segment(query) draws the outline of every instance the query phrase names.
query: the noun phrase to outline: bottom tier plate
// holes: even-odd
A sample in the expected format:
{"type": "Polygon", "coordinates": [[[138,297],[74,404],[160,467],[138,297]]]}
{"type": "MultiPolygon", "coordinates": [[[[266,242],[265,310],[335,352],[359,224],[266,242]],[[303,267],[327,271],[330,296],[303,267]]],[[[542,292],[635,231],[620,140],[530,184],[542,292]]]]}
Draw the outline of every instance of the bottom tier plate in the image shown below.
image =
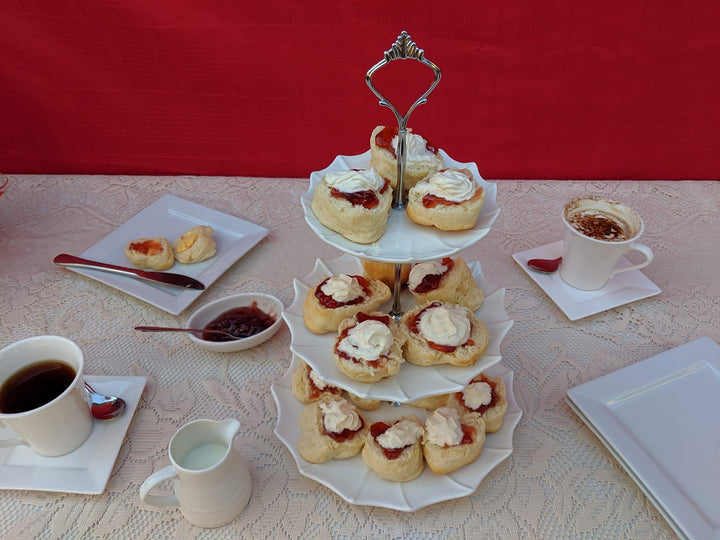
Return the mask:
{"type": "MultiPolygon", "coordinates": [[[[322,464],[312,464],[302,458],[298,450],[299,430],[298,417],[305,406],[294,397],[291,387],[291,376],[295,369],[300,366],[300,361],[294,357],[288,372],[271,387],[278,411],[278,421],[274,431],[293,456],[301,474],[326,486],[352,504],[382,507],[404,511],[413,511],[435,503],[466,496],[475,492],[484,478],[513,451],[512,440],[514,431],[523,413],[514,399],[513,384],[513,371],[501,364],[496,364],[484,371],[487,375],[502,378],[506,386],[508,406],[502,427],[498,432],[487,435],[481,455],[475,462],[447,475],[436,475],[428,467],[414,480],[403,484],[383,480],[367,467],[359,454],[347,460],[335,460],[322,464]]],[[[428,412],[409,405],[394,406],[386,403],[374,411],[361,411],[371,422],[396,418],[409,414],[416,414],[423,422],[428,412]]]]}

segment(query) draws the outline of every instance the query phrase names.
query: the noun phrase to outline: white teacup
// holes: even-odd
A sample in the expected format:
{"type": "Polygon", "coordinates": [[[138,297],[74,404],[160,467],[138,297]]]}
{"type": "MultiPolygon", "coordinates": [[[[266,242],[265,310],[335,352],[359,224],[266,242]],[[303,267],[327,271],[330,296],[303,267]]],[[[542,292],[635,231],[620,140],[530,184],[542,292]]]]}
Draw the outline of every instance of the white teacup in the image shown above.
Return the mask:
{"type": "Polygon", "coordinates": [[[563,213],[563,222],[565,229],[564,248],[560,272],[560,277],[569,285],[580,290],[597,290],[605,286],[612,277],[619,273],[644,268],[653,261],[653,253],[650,248],[637,242],[644,230],[643,221],[633,209],[619,202],[602,197],[590,197],[572,199],[565,205],[563,213]],[[646,257],[642,263],[621,267],[617,266],[622,256],[631,251],[639,251],[646,257]]]}
{"type": "Polygon", "coordinates": [[[231,419],[219,421],[201,419],[189,423],[180,428],[171,439],[168,452],[171,465],[154,473],[143,482],[140,489],[140,498],[144,503],[159,506],[177,506],[188,521],[199,527],[217,527],[232,521],[242,513],[248,503],[251,492],[251,479],[247,466],[233,447],[233,439],[240,426],[239,420],[231,419]],[[150,493],[156,486],[170,479],[174,480],[174,495],[155,495],[150,493]]]}
{"type": "Polygon", "coordinates": [[[17,437],[0,440],[0,447],[28,445],[37,453],[48,456],[57,456],[69,453],[79,447],[88,437],[92,428],[92,419],[88,404],[82,396],[84,359],[82,351],[73,341],[59,336],[36,336],[19,341],[0,350],[0,425],[8,425],[15,433],[17,437]],[[56,373],[52,383],[44,384],[37,379],[24,385],[14,384],[11,379],[21,371],[27,373],[27,369],[56,373]],[[68,385],[58,396],[56,392],[41,389],[59,385],[68,385]],[[25,410],[31,404],[21,399],[26,395],[32,398],[32,408],[25,410]],[[49,366],[48,361],[57,361],[58,365],[49,366]],[[44,397],[53,395],[57,396],[46,401],[44,397]],[[66,371],[68,365],[70,369],[64,376],[59,373],[66,371]]]}

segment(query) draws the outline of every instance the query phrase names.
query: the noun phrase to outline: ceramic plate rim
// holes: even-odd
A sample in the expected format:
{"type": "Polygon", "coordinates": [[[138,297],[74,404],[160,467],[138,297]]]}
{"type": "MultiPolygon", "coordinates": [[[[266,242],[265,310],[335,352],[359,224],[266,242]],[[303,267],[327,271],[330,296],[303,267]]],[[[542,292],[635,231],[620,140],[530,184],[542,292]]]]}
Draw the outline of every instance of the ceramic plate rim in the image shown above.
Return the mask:
{"type": "MultiPolygon", "coordinates": [[[[167,271],[184,274],[200,280],[207,289],[228,269],[269,233],[269,229],[167,193],[136,214],[80,255],[85,258],[123,266],[132,266],[124,254],[125,244],[136,238],[152,236],[165,236],[171,242],[191,227],[197,225],[211,225],[215,230],[215,238],[218,243],[218,253],[209,260],[194,264],[183,265],[177,262],[167,271]]],[[[177,316],[205,291],[179,288],[95,270],[68,267],[69,270],[100,282],[146,302],[177,316]]]]}
{"type": "MultiPolygon", "coordinates": [[[[515,261],[571,321],[577,320],[620,306],[654,296],[663,292],[657,286],[639,270],[633,270],[621,273],[612,278],[606,286],[596,291],[580,291],[569,286],[560,277],[558,273],[546,274],[530,270],[527,266],[527,261],[534,258],[554,259],[562,255],[563,240],[555,242],[513,254],[512,256],[515,261]]],[[[631,263],[623,256],[620,265],[626,266],[631,263]]]]}
{"type": "MultiPolygon", "coordinates": [[[[303,278],[293,280],[295,296],[292,304],[284,311],[283,316],[291,332],[290,350],[311,366],[325,382],[351,391],[359,397],[394,400],[402,402],[411,401],[439,393],[446,393],[462,390],[473,377],[501,360],[501,344],[513,324],[504,307],[505,289],[492,286],[484,277],[479,262],[467,262],[474,276],[486,295],[484,303],[475,313],[492,332],[487,352],[472,366],[462,368],[448,365],[420,367],[404,362],[398,374],[375,383],[364,383],[352,380],[339,371],[331,356],[331,349],[335,334],[331,333],[320,335],[312,334],[305,326],[302,315],[304,299],[310,287],[320,280],[321,276],[340,273],[362,274],[362,262],[356,257],[345,253],[337,258],[329,261],[316,259],[313,271],[303,278]],[[316,348],[323,352],[321,357],[316,356],[316,348]],[[416,384],[421,378],[425,384],[421,387],[416,384]]],[[[412,300],[405,287],[404,296],[406,300],[412,300]]],[[[382,311],[390,306],[389,302],[380,307],[382,311]]],[[[407,309],[408,304],[404,302],[402,308],[407,309]]]]}
{"type": "Polygon", "coordinates": [[[0,489],[74,493],[95,495],[103,493],[114,467],[118,455],[135,412],[139,404],[147,379],[142,376],[119,376],[85,375],[85,380],[101,393],[118,393],[126,402],[126,411],[121,417],[108,421],[93,419],[93,426],[89,438],[76,450],[63,456],[55,457],[46,457],[35,454],[27,447],[0,448],[0,489]],[[14,457],[25,464],[8,465],[6,460],[13,458],[13,453],[19,453],[14,457]],[[58,477],[54,479],[50,473],[54,471],[58,477]],[[11,474],[14,470],[19,470],[18,474],[11,474]]]}
{"type": "MultiPolygon", "coordinates": [[[[294,397],[291,388],[292,373],[300,365],[298,357],[294,357],[288,370],[277,382],[270,386],[278,411],[278,420],[274,432],[294,458],[300,474],[323,484],[351,504],[380,507],[409,512],[437,503],[469,495],[475,492],[484,478],[513,452],[513,437],[515,429],[522,416],[522,411],[515,400],[513,384],[514,372],[502,364],[496,364],[485,372],[490,376],[501,376],[506,384],[508,407],[502,427],[498,432],[487,435],[482,454],[474,463],[447,475],[434,475],[427,466],[418,479],[405,483],[398,483],[382,480],[365,465],[360,455],[346,460],[334,460],[322,465],[307,463],[297,451],[297,440],[299,436],[297,421],[300,412],[305,406],[294,397]],[[362,476],[361,486],[346,488],[338,485],[338,478],[362,476]],[[385,499],[378,500],[359,491],[364,488],[369,490],[378,486],[385,499]],[[364,475],[348,475],[346,471],[354,471],[358,466],[364,475]],[[348,494],[350,488],[356,495],[348,494]],[[426,489],[428,484],[434,489],[426,489]]],[[[375,411],[360,411],[371,421],[383,418],[403,416],[403,408],[410,409],[423,420],[423,410],[407,405],[397,408],[385,404],[375,411]]]]}
{"type": "MultiPolygon", "coordinates": [[[[617,415],[609,412],[608,403],[630,393],[661,391],[667,393],[668,387],[659,383],[669,378],[680,377],[694,373],[700,363],[704,363],[712,367],[720,380],[720,346],[707,337],[702,337],[567,390],[567,396],[580,413],[580,418],[589,423],[591,430],[597,434],[602,442],[612,448],[612,453],[618,455],[620,463],[643,490],[649,492],[651,502],[660,505],[659,509],[673,527],[678,527],[690,538],[712,537],[720,534],[720,525],[711,530],[712,524],[701,520],[701,512],[694,507],[689,497],[681,491],[655,462],[638,436],[623,436],[623,430],[617,415]]],[[[710,518],[720,524],[720,511],[710,518]]],[[[689,465],[685,462],[679,466],[683,470],[689,465]]]]}
{"type": "Polygon", "coordinates": [[[426,260],[452,255],[476,242],[486,235],[499,214],[500,210],[496,203],[497,184],[489,182],[482,178],[475,163],[471,162],[464,163],[453,160],[444,150],[439,151],[445,160],[446,167],[468,168],[486,192],[486,199],[475,227],[465,231],[441,231],[435,228],[417,225],[407,217],[405,210],[393,210],[389,217],[387,230],[379,240],[370,244],[360,244],[349,240],[321,224],[312,211],[311,204],[315,187],[325,173],[336,170],[359,169],[367,169],[370,165],[370,149],[363,154],[355,155],[338,155],[329,166],[322,170],[311,172],[309,190],[300,197],[306,221],[313,231],[324,241],[347,253],[368,259],[390,262],[410,262],[426,260]],[[424,241],[411,243],[391,240],[406,235],[424,241]]]}

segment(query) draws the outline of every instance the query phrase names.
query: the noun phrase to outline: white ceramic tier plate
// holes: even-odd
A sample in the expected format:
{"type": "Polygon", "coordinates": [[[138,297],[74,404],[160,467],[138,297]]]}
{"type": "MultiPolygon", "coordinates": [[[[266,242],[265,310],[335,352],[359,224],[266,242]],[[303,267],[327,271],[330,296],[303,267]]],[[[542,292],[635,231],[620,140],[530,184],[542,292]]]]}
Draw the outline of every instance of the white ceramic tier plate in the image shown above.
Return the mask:
{"type": "MultiPolygon", "coordinates": [[[[398,374],[374,383],[364,383],[353,380],[342,373],[334,362],[332,349],[337,333],[315,334],[308,330],[303,321],[303,302],[310,288],[328,276],[343,273],[353,275],[363,275],[362,262],[356,257],[346,254],[336,259],[326,262],[318,259],[311,274],[301,279],[294,279],[295,298],[293,304],[282,314],[291,330],[291,350],[313,368],[320,378],[331,384],[350,391],[361,397],[406,402],[437,394],[458,391],[465,387],[474,376],[501,360],[500,344],[513,324],[504,309],[504,289],[497,289],[484,278],[479,262],[468,263],[476,281],[486,295],[483,305],[474,313],[489,329],[491,337],[484,355],[471,367],[459,367],[447,365],[422,367],[404,362],[398,374]]],[[[401,307],[406,311],[417,305],[405,286],[401,295],[401,307]]],[[[379,310],[389,312],[391,308],[391,301],[387,301],[379,310]]]]}
{"type": "Polygon", "coordinates": [[[475,163],[460,163],[449,157],[444,151],[440,150],[447,167],[468,168],[486,193],[486,199],[475,228],[464,231],[441,231],[435,228],[418,225],[408,218],[405,210],[391,210],[386,231],[378,241],[370,244],[361,244],[350,241],[321,224],[312,211],[311,205],[315,187],[327,172],[354,169],[366,169],[370,167],[370,150],[363,154],[352,156],[337,156],[330,166],[323,170],[311,172],[309,189],[301,198],[306,221],[321,239],[345,252],[367,259],[391,262],[407,262],[422,261],[451,255],[473,244],[486,235],[501,210],[496,203],[497,185],[483,180],[475,163]]]}
{"type": "MultiPolygon", "coordinates": [[[[171,243],[190,228],[199,225],[210,225],[214,230],[217,254],[208,260],[193,264],[182,264],[177,262],[167,271],[182,274],[198,279],[208,288],[231,266],[268,234],[268,229],[172,195],[164,195],[79,256],[88,259],[123,266],[133,266],[123,252],[127,243],[137,238],[158,236],[167,238],[171,243]]],[[[179,314],[205,291],[179,288],[101,271],[76,268],[68,269],[108,285],[175,315],[179,314]]]]}
{"type": "MultiPolygon", "coordinates": [[[[29,490],[91,494],[99,494],[103,492],[113,469],[114,465],[146,383],[146,378],[137,376],[96,376],[88,375],[84,377],[98,393],[121,396],[126,402],[126,410],[123,415],[114,419],[102,421],[94,419],[91,433],[86,441],[73,452],[59,457],[49,457],[38,455],[25,445],[0,449],[0,489],[29,490]]],[[[12,432],[6,428],[0,430],[0,434],[3,438],[11,436],[12,432]]]]}
{"type": "MultiPolygon", "coordinates": [[[[413,511],[435,503],[469,495],[476,491],[481,482],[495,467],[512,453],[513,447],[512,440],[515,427],[523,415],[515,400],[513,390],[513,372],[501,364],[497,364],[486,371],[487,376],[502,377],[507,389],[508,408],[501,430],[492,434],[487,434],[482,453],[475,462],[447,475],[436,475],[428,467],[414,480],[404,483],[391,482],[382,479],[366,466],[360,455],[346,460],[335,460],[322,464],[312,464],[302,458],[298,450],[299,430],[298,419],[304,405],[295,398],[291,389],[291,375],[300,364],[295,358],[286,374],[271,387],[278,410],[278,421],[275,432],[294,457],[301,474],[326,486],[352,504],[382,507],[405,511],[413,511]]],[[[373,411],[361,411],[371,422],[394,419],[409,414],[414,414],[424,421],[428,411],[407,405],[396,407],[385,404],[373,411]]]]}
{"type": "MultiPolygon", "coordinates": [[[[601,289],[594,291],[584,291],[571,287],[563,281],[558,272],[547,274],[528,269],[527,261],[537,258],[544,259],[554,259],[562,256],[563,248],[563,240],[514,254],[513,258],[530,277],[553,301],[571,321],[577,320],[616,307],[630,303],[659,294],[661,290],[639,270],[633,270],[617,274],[601,289]]],[[[624,256],[620,261],[620,266],[627,266],[631,264],[624,256]]]]}
{"type": "Polygon", "coordinates": [[[681,536],[698,539],[720,538],[720,478],[718,474],[720,459],[720,424],[717,417],[720,406],[720,347],[706,336],[571,389],[567,393],[573,407],[624,467],[681,536]]]}

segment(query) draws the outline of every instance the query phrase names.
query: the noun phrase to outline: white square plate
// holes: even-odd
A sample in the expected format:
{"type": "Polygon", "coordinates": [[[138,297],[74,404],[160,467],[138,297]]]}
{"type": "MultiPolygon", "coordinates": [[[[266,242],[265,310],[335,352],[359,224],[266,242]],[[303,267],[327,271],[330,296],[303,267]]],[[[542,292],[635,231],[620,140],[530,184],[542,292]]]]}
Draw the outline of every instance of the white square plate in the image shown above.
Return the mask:
{"type": "MultiPolygon", "coordinates": [[[[114,419],[104,421],[93,419],[92,430],[88,438],[80,447],[68,454],[56,457],[40,456],[24,445],[0,449],[0,489],[32,490],[89,494],[101,494],[105,488],[146,383],[146,378],[138,376],[96,376],[86,375],[85,380],[99,393],[121,396],[126,402],[126,410],[123,415],[114,419]]],[[[10,429],[0,429],[0,435],[4,438],[13,436],[10,429]]]]}
{"type": "Polygon", "coordinates": [[[701,539],[720,538],[720,419],[720,347],[706,336],[571,389],[567,393],[581,417],[611,450],[672,526],[691,538],[701,539]]]}
{"type": "MultiPolygon", "coordinates": [[[[352,504],[376,506],[404,511],[413,511],[435,503],[469,495],[475,492],[484,478],[513,451],[513,433],[523,413],[514,399],[513,382],[513,371],[498,363],[484,372],[489,376],[501,377],[506,385],[508,406],[501,429],[494,433],[487,434],[481,455],[474,462],[446,475],[436,475],[428,467],[415,479],[409,482],[393,482],[382,479],[369,469],[359,454],[349,459],[334,460],[321,464],[313,464],[304,460],[297,449],[300,432],[298,424],[299,416],[305,406],[293,396],[291,380],[292,374],[301,364],[295,356],[289,369],[279,381],[271,386],[272,393],[278,408],[278,420],[275,433],[293,455],[301,474],[326,486],[352,504]]],[[[393,419],[412,414],[424,422],[428,411],[409,405],[395,407],[386,403],[372,411],[360,411],[371,422],[393,419]]]]}
{"type": "MultiPolygon", "coordinates": [[[[571,321],[577,320],[619,306],[659,294],[661,290],[648,278],[638,270],[627,271],[616,275],[601,289],[594,291],[585,291],[573,288],[564,282],[558,272],[547,274],[528,269],[527,261],[535,258],[546,259],[555,259],[562,256],[563,248],[563,240],[514,254],[513,258],[530,277],[555,303],[571,321]]],[[[627,266],[631,263],[623,256],[619,266],[627,266]]]]}
{"type": "MultiPolygon", "coordinates": [[[[198,279],[207,288],[231,266],[269,233],[268,229],[172,195],[164,195],[79,256],[88,259],[123,266],[133,266],[123,252],[128,242],[137,238],[158,236],[167,238],[171,243],[191,227],[199,225],[210,225],[214,230],[217,253],[208,260],[193,264],[182,264],[177,262],[167,271],[182,274],[198,279]]],[[[174,315],[178,315],[205,291],[175,287],[95,270],[68,268],[70,270],[106,284],[149,303],[174,315]]]]}

